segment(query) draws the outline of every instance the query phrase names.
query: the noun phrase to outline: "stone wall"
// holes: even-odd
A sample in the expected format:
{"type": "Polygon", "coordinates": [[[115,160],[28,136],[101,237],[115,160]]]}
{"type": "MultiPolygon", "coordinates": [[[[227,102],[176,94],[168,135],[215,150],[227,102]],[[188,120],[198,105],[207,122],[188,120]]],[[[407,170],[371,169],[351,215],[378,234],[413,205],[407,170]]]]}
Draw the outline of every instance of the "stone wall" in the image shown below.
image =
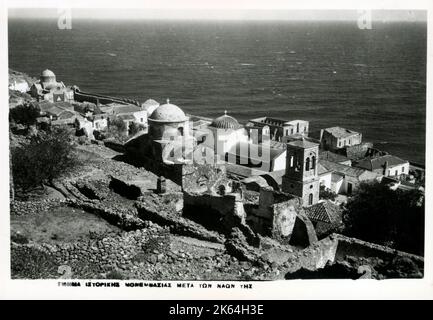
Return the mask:
{"type": "Polygon", "coordinates": [[[184,165],[182,169],[182,184],[184,192],[193,193],[201,193],[208,192],[212,193],[223,194],[232,192],[232,181],[227,177],[225,166],[221,166],[215,165],[216,166],[195,164],[193,165],[184,165]]]}
{"type": "Polygon", "coordinates": [[[361,258],[374,259],[378,259],[390,262],[397,258],[406,258],[416,265],[422,271],[425,263],[422,257],[392,249],[391,248],[363,241],[355,238],[351,238],[338,234],[332,234],[290,257],[288,265],[291,265],[287,272],[293,272],[302,268],[312,270],[323,268],[329,263],[333,263],[337,261],[346,261],[349,257],[357,259],[361,258]]]}
{"type": "Polygon", "coordinates": [[[208,230],[201,225],[183,217],[178,214],[173,206],[164,206],[164,204],[155,202],[150,202],[147,200],[142,202],[137,202],[136,208],[137,206],[138,217],[143,221],[150,221],[169,228],[171,232],[175,234],[188,236],[207,241],[221,243],[225,240],[223,236],[216,232],[208,230]]]}
{"type": "Polygon", "coordinates": [[[249,205],[245,206],[247,214],[247,221],[253,230],[261,235],[270,237],[282,243],[299,245],[305,247],[317,240],[313,225],[309,219],[305,215],[302,206],[302,199],[282,192],[276,192],[271,188],[262,188],[260,191],[259,205],[249,205]]]}
{"type": "MultiPolygon", "coordinates": [[[[13,257],[22,254],[26,254],[30,251],[43,253],[51,257],[58,266],[69,266],[72,272],[71,277],[74,278],[74,273],[77,273],[76,267],[85,265],[87,268],[91,268],[93,272],[100,273],[116,270],[130,270],[132,269],[138,255],[144,253],[152,239],[162,242],[162,237],[157,234],[163,234],[164,229],[158,226],[154,225],[147,229],[139,230],[128,232],[118,236],[71,243],[47,244],[41,244],[35,243],[23,244],[11,243],[11,253],[13,257]]],[[[154,259],[151,251],[147,258],[154,259]]]]}
{"type": "Polygon", "coordinates": [[[184,206],[183,215],[188,218],[199,223],[209,229],[224,233],[228,233],[234,227],[245,222],[246,214],[244,210],[242,197],[239,193],[225,195],[201,194],[197,195],[197,194],[184,193],[184,206]]]}
{"type": "Polygon", "coordinates": [[[424,264],[424,260],[422,257],[412,254],[400,251],[384,246],[364,241],[354,238],[347,237],[339,234],[334,234],[333,237],[335,237],[338,243],[336,254],[336,259],[340,260],[344,260],[346,256],[363,257],[376,257],[380,259],[386,260],[390,260],[398,256],[407,258],[413,261],[418,267],[423,268],[424,264]]]}

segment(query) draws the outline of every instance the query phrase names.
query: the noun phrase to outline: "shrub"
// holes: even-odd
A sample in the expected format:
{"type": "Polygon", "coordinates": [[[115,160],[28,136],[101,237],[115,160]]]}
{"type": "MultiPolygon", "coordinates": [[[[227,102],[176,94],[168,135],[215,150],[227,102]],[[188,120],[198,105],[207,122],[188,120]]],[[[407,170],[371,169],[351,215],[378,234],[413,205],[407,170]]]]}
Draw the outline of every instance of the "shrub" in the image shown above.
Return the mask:
{"type": "Polygon", "coordinates": [[[145,128],[146,127],[142,124],[139,124],[135,122],[132,122],[129,126],[129,135],[132,136],[136,135],[139,132],[144,130],[145,128]]]}
{"type": "Polygon", "coordinates": [[[319,195],[320,199],[335,201],[337,194],[331,190],[327,188],[323,185],[320,186],[319,195]]]}
{"type": "Polygon", "coordinates": [[[39,110],[34,104],[30,103],[25,103],[27,104],[20,105],[10,110],[10,119],[16,122],[17,123],[24,125],[28,127],[32,125],[36,124],[36,120],[38,116],[39,118],[40,112],[39,110]]]}
{"type": "Polygon", "coordinates": [[[394,191],[385,185],[376,182],[374,183],[362,183],[354,196],[348,202],[343,213],[343,220],[345,227],[343,232],[349,236],[355,237],[367,241],[390,246],[396,249],[422,255],[424,251],[424,198],[421,192],[417,190],[407,191],[398,190],[394,191]]]}
{"type": "Polygon", "coordinates": [[[108,126],[105,130],[101,132],[101,136],[105,138],[113,138],[118,141],[121,142],[125,141],[128,135],[127,134],[127,128],[125,123],[122,119],[118,118],[114,118],[116,119],[110,119],[108,126]]]}
{"type": "Polygon", "coordinates": [[[77,160],[74,151],[75,150],[68,131],[62,128],[57,128],[50,132],[40,132],[31,138],[28,144],[13,148],[11,151],[12,159],[11,158],[12,173],[14,185],[23,191],[28,191],[41,186],[46,183],[51,183],[54,179],[71,170],[77,165],[77,160]]]}

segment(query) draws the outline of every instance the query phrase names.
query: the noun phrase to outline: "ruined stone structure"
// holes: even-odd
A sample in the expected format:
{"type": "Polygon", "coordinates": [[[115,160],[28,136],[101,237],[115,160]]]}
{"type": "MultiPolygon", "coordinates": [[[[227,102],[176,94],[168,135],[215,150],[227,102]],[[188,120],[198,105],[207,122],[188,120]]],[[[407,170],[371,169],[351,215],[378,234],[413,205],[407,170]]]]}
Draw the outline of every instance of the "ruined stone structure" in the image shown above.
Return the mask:
{"type": "Polygon", "coordinates": [[[259,204],[255,206],[246,207],[247,215],[247,221],[253,230],[261,235],[270,237],[282,243],[297,245],[305,247],[318,240],[317,239],[313,225],[303,211],[301,199],[281,192],[276,192],[271,188],[267,187],[260,190],[259,204]]]}
{"type": "Polygon", "coordinates": [[[318,202],[319,198],[319,179],[317,166],[319,154],[319,144],[304,139],[300,140],[295,140],[288,143],[287,146],[286,171],[282,181],[282,191],[292,194],[301,198],[303,206],[310,206],[318,202]]]}

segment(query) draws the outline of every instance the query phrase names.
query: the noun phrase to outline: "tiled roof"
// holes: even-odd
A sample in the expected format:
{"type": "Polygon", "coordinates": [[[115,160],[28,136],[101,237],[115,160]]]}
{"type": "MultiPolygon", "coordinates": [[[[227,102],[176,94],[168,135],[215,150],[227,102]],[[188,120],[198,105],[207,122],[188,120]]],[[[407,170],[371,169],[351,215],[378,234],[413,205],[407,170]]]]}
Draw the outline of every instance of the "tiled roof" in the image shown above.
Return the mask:
{"type": "Polygon", "coordinates": [[[337,172],[333,172],[335,173],[332,173],[331,177],[331,181],[335,183],[336,182],[341,181],[344,177],[345,176],[337,172]]]}
{"type": "Polygon", "coordinates": [[[129,114],[124,114],[120,115],[117,117],[123,120],[135,120],[135,117],[133,115],[129,114]]]}
{"type": "Polygon", "coordinates": [[[358,134],[358,132],[347,129],[340,127],[329,127],[331,128],[326,128],[325,131],[326,131],[334,136],[338,138],[343,138],[348,137],[353,135],[358,134]]]}
{"type": "MultiPolygon", "coordinates": [[[[237,155],[237,156],[241,155],[241,151],[243,152],[247,150],[248,150],[248,158],[257,161],[261,161],[260,157],[264,157],[263,151],[263,147],[264,148],[268,147],[266,145],[247,143],[249,142],[239,142],[233,146],[228,152],[230,154],[237,155]],[[250,155],[252,154],[259,158],[254,158],[250,155]]],[[[287,150],[280,148],[275,148],[269,147],[269,160],[272,161],[285,152],[287,150]]]]}
{"type": "Polygon", "coordinates": [[[259,170],[240,165],[233,164],[229,163],[226,163],[225,165],[227,173],[230,174],[241,177],[248,177],[256,175],[262,175],[266,173],[266,172],[259,170]]]}
{"type": "Polygon", "coordinates": [[[334,153],[330,151],[322,151],[324,152],[320,152],[319,155],[320,159],[326,160],[339,163],[342,162],[344,162],[350,160],[350,159],[342,155],[334,153]]]}
{"type": "Polygon", "coordinates": [[[210,125],[211,127],[223,129],[238,129],[241,127],[237,120],[234,118],[226,114],[214,119],[210,125]]]}
{"type": "Polygon", "coordinates": [[[304,148],[308,148],[317,147],[318,145],[319,144],[303,139],[301,140],[295,140],[288,143],[288,145],[304,148]]]}
{"type": "Polygon", "coordinates": [[[357,167],[366,169],[367,170],[371,171],[384,168],[386,162],[388,162],[388,166],[393,167],[391,166],[401,165],[407,163],[407,161],[395,156],[391,155],[385,155],[379,157],[361,160],[356,165],[357,167]]]}
{"type": "Polygon", "coordinates": [[[319,159],[319,163],[328,170],[334,172],[338,172],[356,178],[363,174],[366,170],[359,168],[349,166],[329,161],[325,160],[319,159]]]}
{"type": "Polygon", "coordinates": [[[312,206],[306,208],[306,213],[309,218],[314,221],[318,221],[332,224],[341,222],[341,208],[336,205],[328,201],[323,201],[325,202],[320,202],[312,206]]]}
{"type": "Polygon", "coordinates": [[[318,162],[317,167],[318,175],[321,175],[331,172],[331,170],[329,170],[318,162]]]}

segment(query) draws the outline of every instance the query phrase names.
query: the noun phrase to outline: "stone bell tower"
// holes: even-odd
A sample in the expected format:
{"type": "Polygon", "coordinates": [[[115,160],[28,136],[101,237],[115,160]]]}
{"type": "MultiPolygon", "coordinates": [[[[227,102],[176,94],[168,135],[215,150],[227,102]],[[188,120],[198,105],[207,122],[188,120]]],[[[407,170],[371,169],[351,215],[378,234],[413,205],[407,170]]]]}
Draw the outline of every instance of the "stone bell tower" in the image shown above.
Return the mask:
{"type": "Polygon", "coordinates": [[[303,206],[306,207],[317,203],[319,199],[319,181],[317,163],[318,165],[319,144],[302,139],[303,140],[295,140],[288,143],[287,144],[286,170],[282,182],[282,188],[283,192],[289,193],[302,198],[303,206]]]}

